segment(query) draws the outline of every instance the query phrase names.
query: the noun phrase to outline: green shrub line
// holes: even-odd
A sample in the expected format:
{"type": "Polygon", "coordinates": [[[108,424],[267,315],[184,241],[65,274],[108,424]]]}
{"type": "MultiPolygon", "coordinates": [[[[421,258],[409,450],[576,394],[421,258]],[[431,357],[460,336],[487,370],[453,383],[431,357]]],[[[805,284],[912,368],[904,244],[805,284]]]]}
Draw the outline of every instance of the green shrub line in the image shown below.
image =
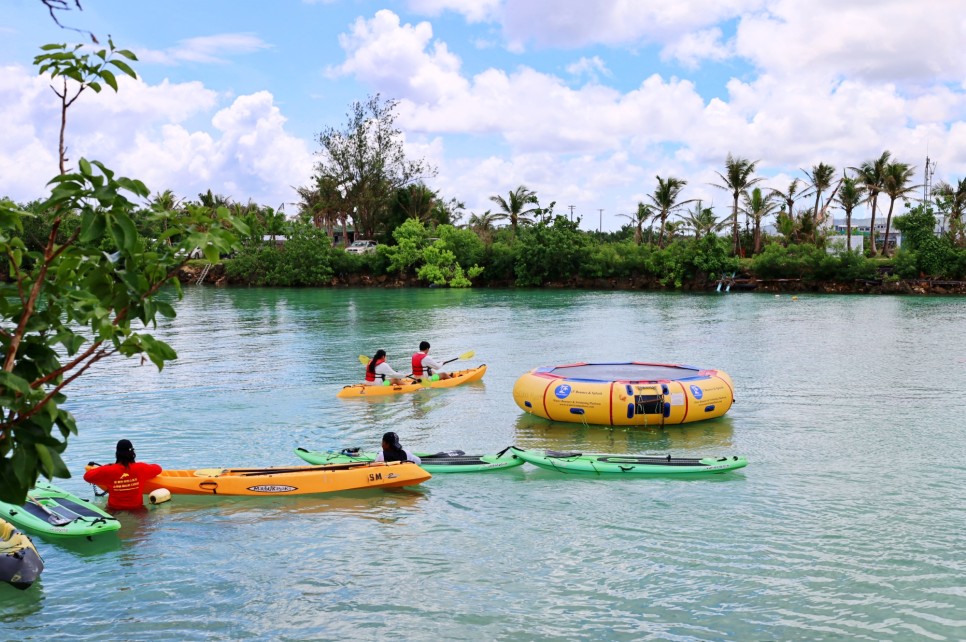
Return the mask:
{"type": "Polygon", "coordinates": [[[224,262],[228,284],[260,286],[316,286],[376,282],[455,287],[488,286],[540,287],[549,285],[590,284],[606,281],[632,284],[636,287],[676,290],[705,289],[724,279],[745,278],[766,281],[795,281],[807,285],[826,283],[848,284],[929,277],[960,281],[966,274],[966,249],[955,247],[947,238],[933,236],[928,218],[909,215],[898,220],[904,228],[906,242],[893,258],[867,257],[857,252],[828,253],[824,247],[809,243],[785,245],[771,238],[759,254],[747,259],[731,256],[731,239],[712,235],[676,238],[664,248],[615,235],[588,234],[563,216],[521,227],[514,234],[502,229],[486,244],[472,231],[444,224],[431,228],[411,218],[394,230],[392,245],[380,245],[374,253],[360,255],[348,254],[340,247],[332,247],[325,233],[309,226],[297,226],[282,246],[253,242],[224,262]]]}

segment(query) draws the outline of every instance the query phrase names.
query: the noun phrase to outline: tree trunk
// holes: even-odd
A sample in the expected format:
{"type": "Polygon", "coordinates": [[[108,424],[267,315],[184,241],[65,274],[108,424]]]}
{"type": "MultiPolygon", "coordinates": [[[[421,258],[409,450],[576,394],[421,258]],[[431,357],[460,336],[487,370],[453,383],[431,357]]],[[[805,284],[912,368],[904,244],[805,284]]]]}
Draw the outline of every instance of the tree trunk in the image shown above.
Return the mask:
{"type": "Polygon", "coordinates": [[[734,193],[733,220],[733,233],[734,255],[737,256],[740,254],[740,246],[738,222],[737,218],[738,210],[738,200],[739,194],[737,190],[734,193]]]}
{"type": "Polygon", "coordinates": [[[889,257],[889,238],[891,222],[891,216],[892,216],[895,199],[893,198],[890,202],[890,206],[887,217],[887,221],[885,238],[881,252],[881,256],[885,257],[889,257]]]}
{"type": "Polygon", "coordinates": [[[875,232],[875,219],[878,193],[873,195],[871,212],[870,227],[870,244],[871,254],[875,255],[876,251],[875,232]]]}

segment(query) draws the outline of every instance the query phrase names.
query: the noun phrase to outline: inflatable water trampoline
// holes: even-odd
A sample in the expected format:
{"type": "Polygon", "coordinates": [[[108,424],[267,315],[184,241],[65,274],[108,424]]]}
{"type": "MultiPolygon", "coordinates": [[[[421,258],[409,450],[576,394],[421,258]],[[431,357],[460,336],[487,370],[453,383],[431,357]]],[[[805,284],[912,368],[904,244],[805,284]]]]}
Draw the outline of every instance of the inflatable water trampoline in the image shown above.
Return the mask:
{"type": "Polygon", "coordinates": [[[723,416],[734,403],[733,382],[727,374],[721,371],[682,365],[631,362],[627,363],[584,363],[536,368],[520,377],[514,385],[513,394],[515,402],[523,411],[554,421],[619,426],[646,426],[687,423],[723,416]]]}

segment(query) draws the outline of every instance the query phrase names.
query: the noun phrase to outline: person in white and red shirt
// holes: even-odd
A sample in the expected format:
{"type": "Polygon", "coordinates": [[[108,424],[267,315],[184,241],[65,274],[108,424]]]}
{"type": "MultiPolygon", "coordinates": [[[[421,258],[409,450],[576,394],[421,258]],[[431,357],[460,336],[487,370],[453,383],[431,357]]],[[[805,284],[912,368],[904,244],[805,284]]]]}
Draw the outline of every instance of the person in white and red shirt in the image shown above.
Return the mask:
{"type": "Polygon", "coordinates": [[[414,354],[412,358],[412,372],[413,376],[418,378],[426,375],[432,380],[443,380],[451,378],[451,374],[440,371],[444,364],[434,359],[428,355],[430,348],[430,343],[426,341],[422,341],[419,345],[419,351],[414,354]]]}

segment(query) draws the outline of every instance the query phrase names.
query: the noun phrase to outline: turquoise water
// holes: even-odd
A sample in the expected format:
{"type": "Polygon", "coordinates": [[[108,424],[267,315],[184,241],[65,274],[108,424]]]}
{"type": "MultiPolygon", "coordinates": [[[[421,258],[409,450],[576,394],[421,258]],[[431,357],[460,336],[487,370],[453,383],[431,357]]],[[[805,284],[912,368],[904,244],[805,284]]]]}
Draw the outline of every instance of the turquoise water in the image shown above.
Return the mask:
{"type": "Polygon", "coordinates": [[[69,399],[80,429],[65,458],[76,477],[60,484],[85,498],[93,495],[80,476],[88,460],[110,461],[117,438],[132,438],[140,459],[172,468],[299,464],[294,448],[376,447],[381,433],[395,429],[408,449],[494,452],[510,445],[590,452],[746,455],[751,464],[739,472],[696,479],[606,479],[565,476],[527,466],[489,474],[438,476],[417,488],[313,497],[220,499],[179,497],[140,516],[124,515],[119,538],[64,546],[34,538],[48,565],[39,583],[24,593],[0,585],[0,640],[370,639],[390,636],[408,640],[960,640],[966,636],[966,322],[966,299],[847,296],[685,295],[628,292],[387,290],[234,290],[189,287],[176,319],[157,330],[180,354],[163,372],[121,358],[100,364],[74,386],[69,399]],[[734,378],[737,402],[725,418],[704,423],[631,430],[549,422],[523,414],[511,399],[514,380],[532,367],[579,361],[624,361],[634,359],[722,368],[734,378]],[[337,400],[339,387],[362,377],[358,356],[384,348],[399,371],[422,338],[431,341],[439,358],[476,350],[470,364],[488,364],[482,382],[381,400],[337,400]]]}

